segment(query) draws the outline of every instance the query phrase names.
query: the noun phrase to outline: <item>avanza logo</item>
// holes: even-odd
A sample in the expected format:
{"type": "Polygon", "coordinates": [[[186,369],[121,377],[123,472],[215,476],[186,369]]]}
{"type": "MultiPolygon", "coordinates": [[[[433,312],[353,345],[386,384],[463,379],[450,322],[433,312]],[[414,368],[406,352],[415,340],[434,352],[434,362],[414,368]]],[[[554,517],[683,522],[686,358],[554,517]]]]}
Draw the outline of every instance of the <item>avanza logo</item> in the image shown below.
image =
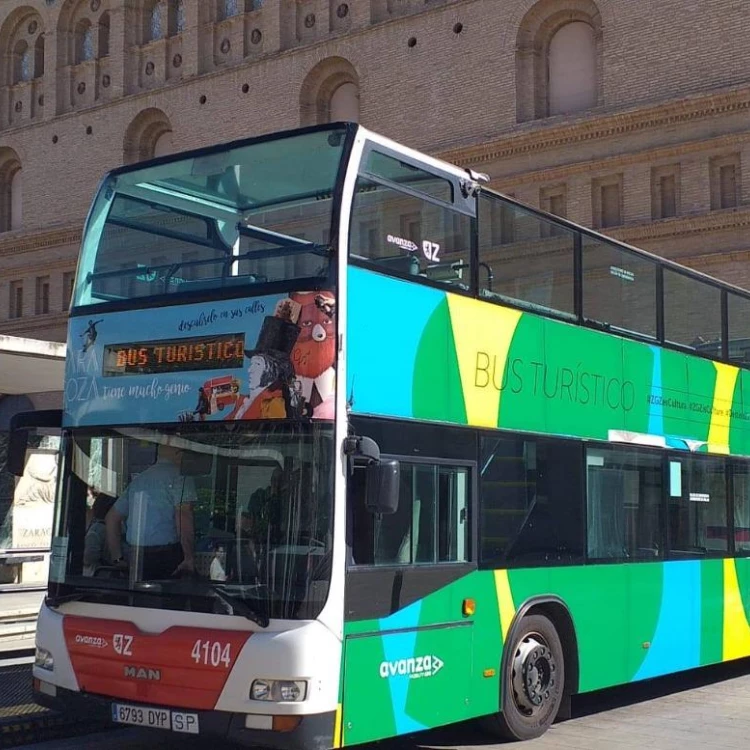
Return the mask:
{"type": "Polygon", "coordinates": [[[75,644],[89,646],[99,649],[104,649],[109,646],[109,642],[105,639],[98,636],[94,636],[77,634],[75,637],[75,644]]]}
{"type": "Polygon", "coordinates": [[[157,669],[126,665],[124,668],[124,677],[134,679],[152,681],[161,681],[161,671],[157,669]]]}
{"type": "Polygon", "coordinates": [[[391,661],[383,661],[380,665],[380,676],[385,679],[397,676],[407,676],[411,679],[415,679],[431,677],[437,674],[444,665],[443,660],[436,656],[432,655],[426,655],[424,656],[413,657],[391,661]]]}

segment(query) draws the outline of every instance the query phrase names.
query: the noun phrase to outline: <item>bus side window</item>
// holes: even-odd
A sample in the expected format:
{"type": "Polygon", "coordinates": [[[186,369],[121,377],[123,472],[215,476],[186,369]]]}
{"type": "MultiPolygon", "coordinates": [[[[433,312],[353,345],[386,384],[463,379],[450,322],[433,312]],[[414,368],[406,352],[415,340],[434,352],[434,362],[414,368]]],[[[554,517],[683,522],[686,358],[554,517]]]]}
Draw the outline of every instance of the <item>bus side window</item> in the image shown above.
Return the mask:
{"type": "Polygon", "coordinates": [[[350,479],[348,493],[349,535],[353,564],[384,566],[457,562],[469,559],[469,531],[468,508],[470,485],[470,467],[425,463],[412,463],[401,461],[399,500],[397,511],[393,514],[373,515],[365,509],[365,470],[357,468],[350,479]]]}
{"type": "Polygon", "coordinates": [[[355,565],[371,565],[373,561],[374,516],[367,511],[365,504],[365,483],[366,471],[364,466],[356,466],[348,479],[347,498],[348,528],[349,545],[351,549],[351,563],[355,565]]]}

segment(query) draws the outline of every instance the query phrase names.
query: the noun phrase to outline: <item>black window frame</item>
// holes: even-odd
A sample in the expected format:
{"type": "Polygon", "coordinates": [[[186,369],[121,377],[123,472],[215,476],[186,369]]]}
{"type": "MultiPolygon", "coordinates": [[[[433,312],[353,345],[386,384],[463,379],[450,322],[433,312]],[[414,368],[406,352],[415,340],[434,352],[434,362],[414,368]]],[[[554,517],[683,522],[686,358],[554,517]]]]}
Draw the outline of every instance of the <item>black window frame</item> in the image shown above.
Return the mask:
{"type": "Polygon", "coordinates": [[[366,141],[360,160],[356,183],[352,195],[352,206],[348,230],[347,253],[347,262],[351,265],[364,268],[387,276],[417,283],[437,289],[474,298],[478,297],[478,225],[477,221],[478,197],[467,194],[460,178],[451,172],[442,170],[385,145],[372,141],[366,141]],[[400,272],[396,270],[387,270],[375,260],[352,256],[351,247],[351,239],[354,228],[353,216],[356,204],[356,186],[361,178],[388,189],[428,203],[451,212],[467,216],[470,222],[467,252],[469,259],[469,276],[465,289],[453,284],[400,272]],[[447,201],[403,183],[392,181],[365,168],[370,155],[374,152],[393,159],[445,181],[452,186],[452,201],[447,201]]]}
{"type": "MultiPolygon", "coordinates": [[[[727,474],[728,510],[729,514],[728,519],[730,549],[731,551],[730,556],[733,557],[745,558],[750,557],[750,541],[745,549],[738,549],[736,542],[737,527],[736,522],[735,469],[738,466],[743,466],[747,471],[749,477],[750,475],[750,457],[735,456],[727,455],[725,463],[727,474]]],[[[750,495],[747,500],[750,506],[750,495]]]]}
{"type": "Polygon", "coordinates": [[[370,563],[355,564],[353,556],[353,514],[349,506],[350,499],[349,490],[351,475],[347,475],[346,505],[346,571],[390,571],[442,569],[453,567],[463,570],[477,570],[479,558],[479,540],[478,507],[479,497],[478,430],[472,427],[427,423],[421,421],[353,414],[349,420],[356,433],[372,437],[380,446],[382,459],[388,458],[411,463],[469,467],[469,495],[467,508],[469,535],[468,539],[469,557],[464,561],[447,561],[435,563],[375,565],[370,563]],[[459,435],[467,439],[461,450],[450,449],[456,445],[452,438],[459,435]],[[408,446],[412,453],[404,452],[408,446]]]}
{"type": "Polygon", "coordinates": [[[626,564],[664,562],[669,558],[665,484],[667,468],[665,462],[665,452],[662,448],[626,443],[584,440],[583,491],[582,501],[584,506],[583,511],[585,527],[586,563],[599,565],[628,563],[626,564]],[[661,486],[662,490],[657,509],[659,524],[659,547],[658,554],[653,557],[641,557],[635,558],[623,556],[611,557],[597,557],[590,554],[588,544],[589,521],[588,506],[588,464],[587,457],[589,449],[607,451],[616,451],[638,455],[649,455],[655,457],[660,466],[661,486]]]}
{"type": "Polygon", "coordinates": [[[414,570],[450,566],[459,566],[474,565],[478,560],[477,542],[476,537],[477,515],[476,511],[478,500],[478,462],[464,459],[437,458],[430,456],[412,456],[401,454],[381,453],[381,460],[396,460],[400,463],[438,467],[442,466],[451,467],[467,468],[469,483],[466,508],[467,512],[467,534],[466,543],[468,550],[467,559],[448,561],[395,563],[379,564],[375,563],[355,564],[351,555],[347,555],[347,568],[352,570],[373,569],[381,570],[390,569],[407,569],[414,570]]]}
{"type": "MultiPolygon", "coordinates": [[[[526,432],[498,429],[492,430],[470,428],[476,430],[477,440],[477,459],[481,464],[482,456],[482,439],[492,438],[521,441],[534,441],[537,446],[543,443],[550,444],[562,444],[576,448],[578,453],[578,465],[579,481],[582,491],[578,500],[580,519],[579,535],[581,543],[581,554],[579,560],[557,560],[553,561],[537,560],[520,562],[504,557],[501,561],[494,558],[484,560],[481,556],[483,525],[482,527],[483,509],[481,496],[477,494],[477,504],[475,512],[478,527],[477,550],[477,560],[479,568],[484,570],[559,567],[573,567],[588,564],[586,544],[587,529],[585,467],[587,441],[575,438],[566,438],[542,433],[526,432]]],[[[477,475],[477,493],[481,490],[481,476],[477,475]]]]}
{"type": "MultiPolygon", "coordinates": [[[[663,490],[662,510],[664,518],[663,525],[663,530],[666,535],[666,560],[688,560],[723,559],[735,557],[735,534],[733,484],[731,477],[732,472],[730,467],[732,457],[721,454],[700,453],[689,451],[681,451],[665,450],[663,460],[663,490]],[[669,516],[670,494],[669,484],[670,480],[670,463],[674,460],[706,462],[710,461],[723,461],[724,469],[725,509],[726,514],[727,544],[726,550],[707,550],[703,553],[685,551],[674,547],[671,533],[669,516]]],[[[749,549],[745,556],[750,554],[749,549]]]]}

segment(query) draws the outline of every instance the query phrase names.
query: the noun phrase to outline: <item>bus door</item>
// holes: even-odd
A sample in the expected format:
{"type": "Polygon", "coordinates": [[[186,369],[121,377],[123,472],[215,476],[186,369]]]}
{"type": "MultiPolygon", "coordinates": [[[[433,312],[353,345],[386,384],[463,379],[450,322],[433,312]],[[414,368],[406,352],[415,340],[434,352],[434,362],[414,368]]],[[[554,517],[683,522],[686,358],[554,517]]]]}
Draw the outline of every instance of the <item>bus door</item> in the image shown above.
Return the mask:
{"type": "Polygon", "coordinates": [[[348,486],[350,559],[347,575],[344,672],[343,677],[343,743],[348,744],[369,741],[462,720],[470,715],[472,674],[473,620],[463,614],[463,601],[470,593],[465,575],[471,571],[469,507],[475,468],[469,463],[399,457],[398,506],[393,514],[372,514],[364,505],[364,470],[356,468],[348,486]]]}

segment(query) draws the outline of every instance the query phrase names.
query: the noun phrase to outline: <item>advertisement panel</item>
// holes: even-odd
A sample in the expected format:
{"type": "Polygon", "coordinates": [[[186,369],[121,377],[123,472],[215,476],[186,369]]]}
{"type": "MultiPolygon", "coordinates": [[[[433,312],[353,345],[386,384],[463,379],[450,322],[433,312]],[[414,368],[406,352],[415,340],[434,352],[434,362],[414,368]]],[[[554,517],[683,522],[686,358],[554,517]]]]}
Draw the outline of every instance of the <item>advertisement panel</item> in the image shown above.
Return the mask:
{"type": "Polygon", "coordinates": [[[334,400],[336,341],[335,297],[331,292],[322,291],[239,299],[111,313],[93,317],[77,317],[70,320],[64,399],[64,426],[111,425],[228,420],[281,419],[334,419],[334,400]]]}

